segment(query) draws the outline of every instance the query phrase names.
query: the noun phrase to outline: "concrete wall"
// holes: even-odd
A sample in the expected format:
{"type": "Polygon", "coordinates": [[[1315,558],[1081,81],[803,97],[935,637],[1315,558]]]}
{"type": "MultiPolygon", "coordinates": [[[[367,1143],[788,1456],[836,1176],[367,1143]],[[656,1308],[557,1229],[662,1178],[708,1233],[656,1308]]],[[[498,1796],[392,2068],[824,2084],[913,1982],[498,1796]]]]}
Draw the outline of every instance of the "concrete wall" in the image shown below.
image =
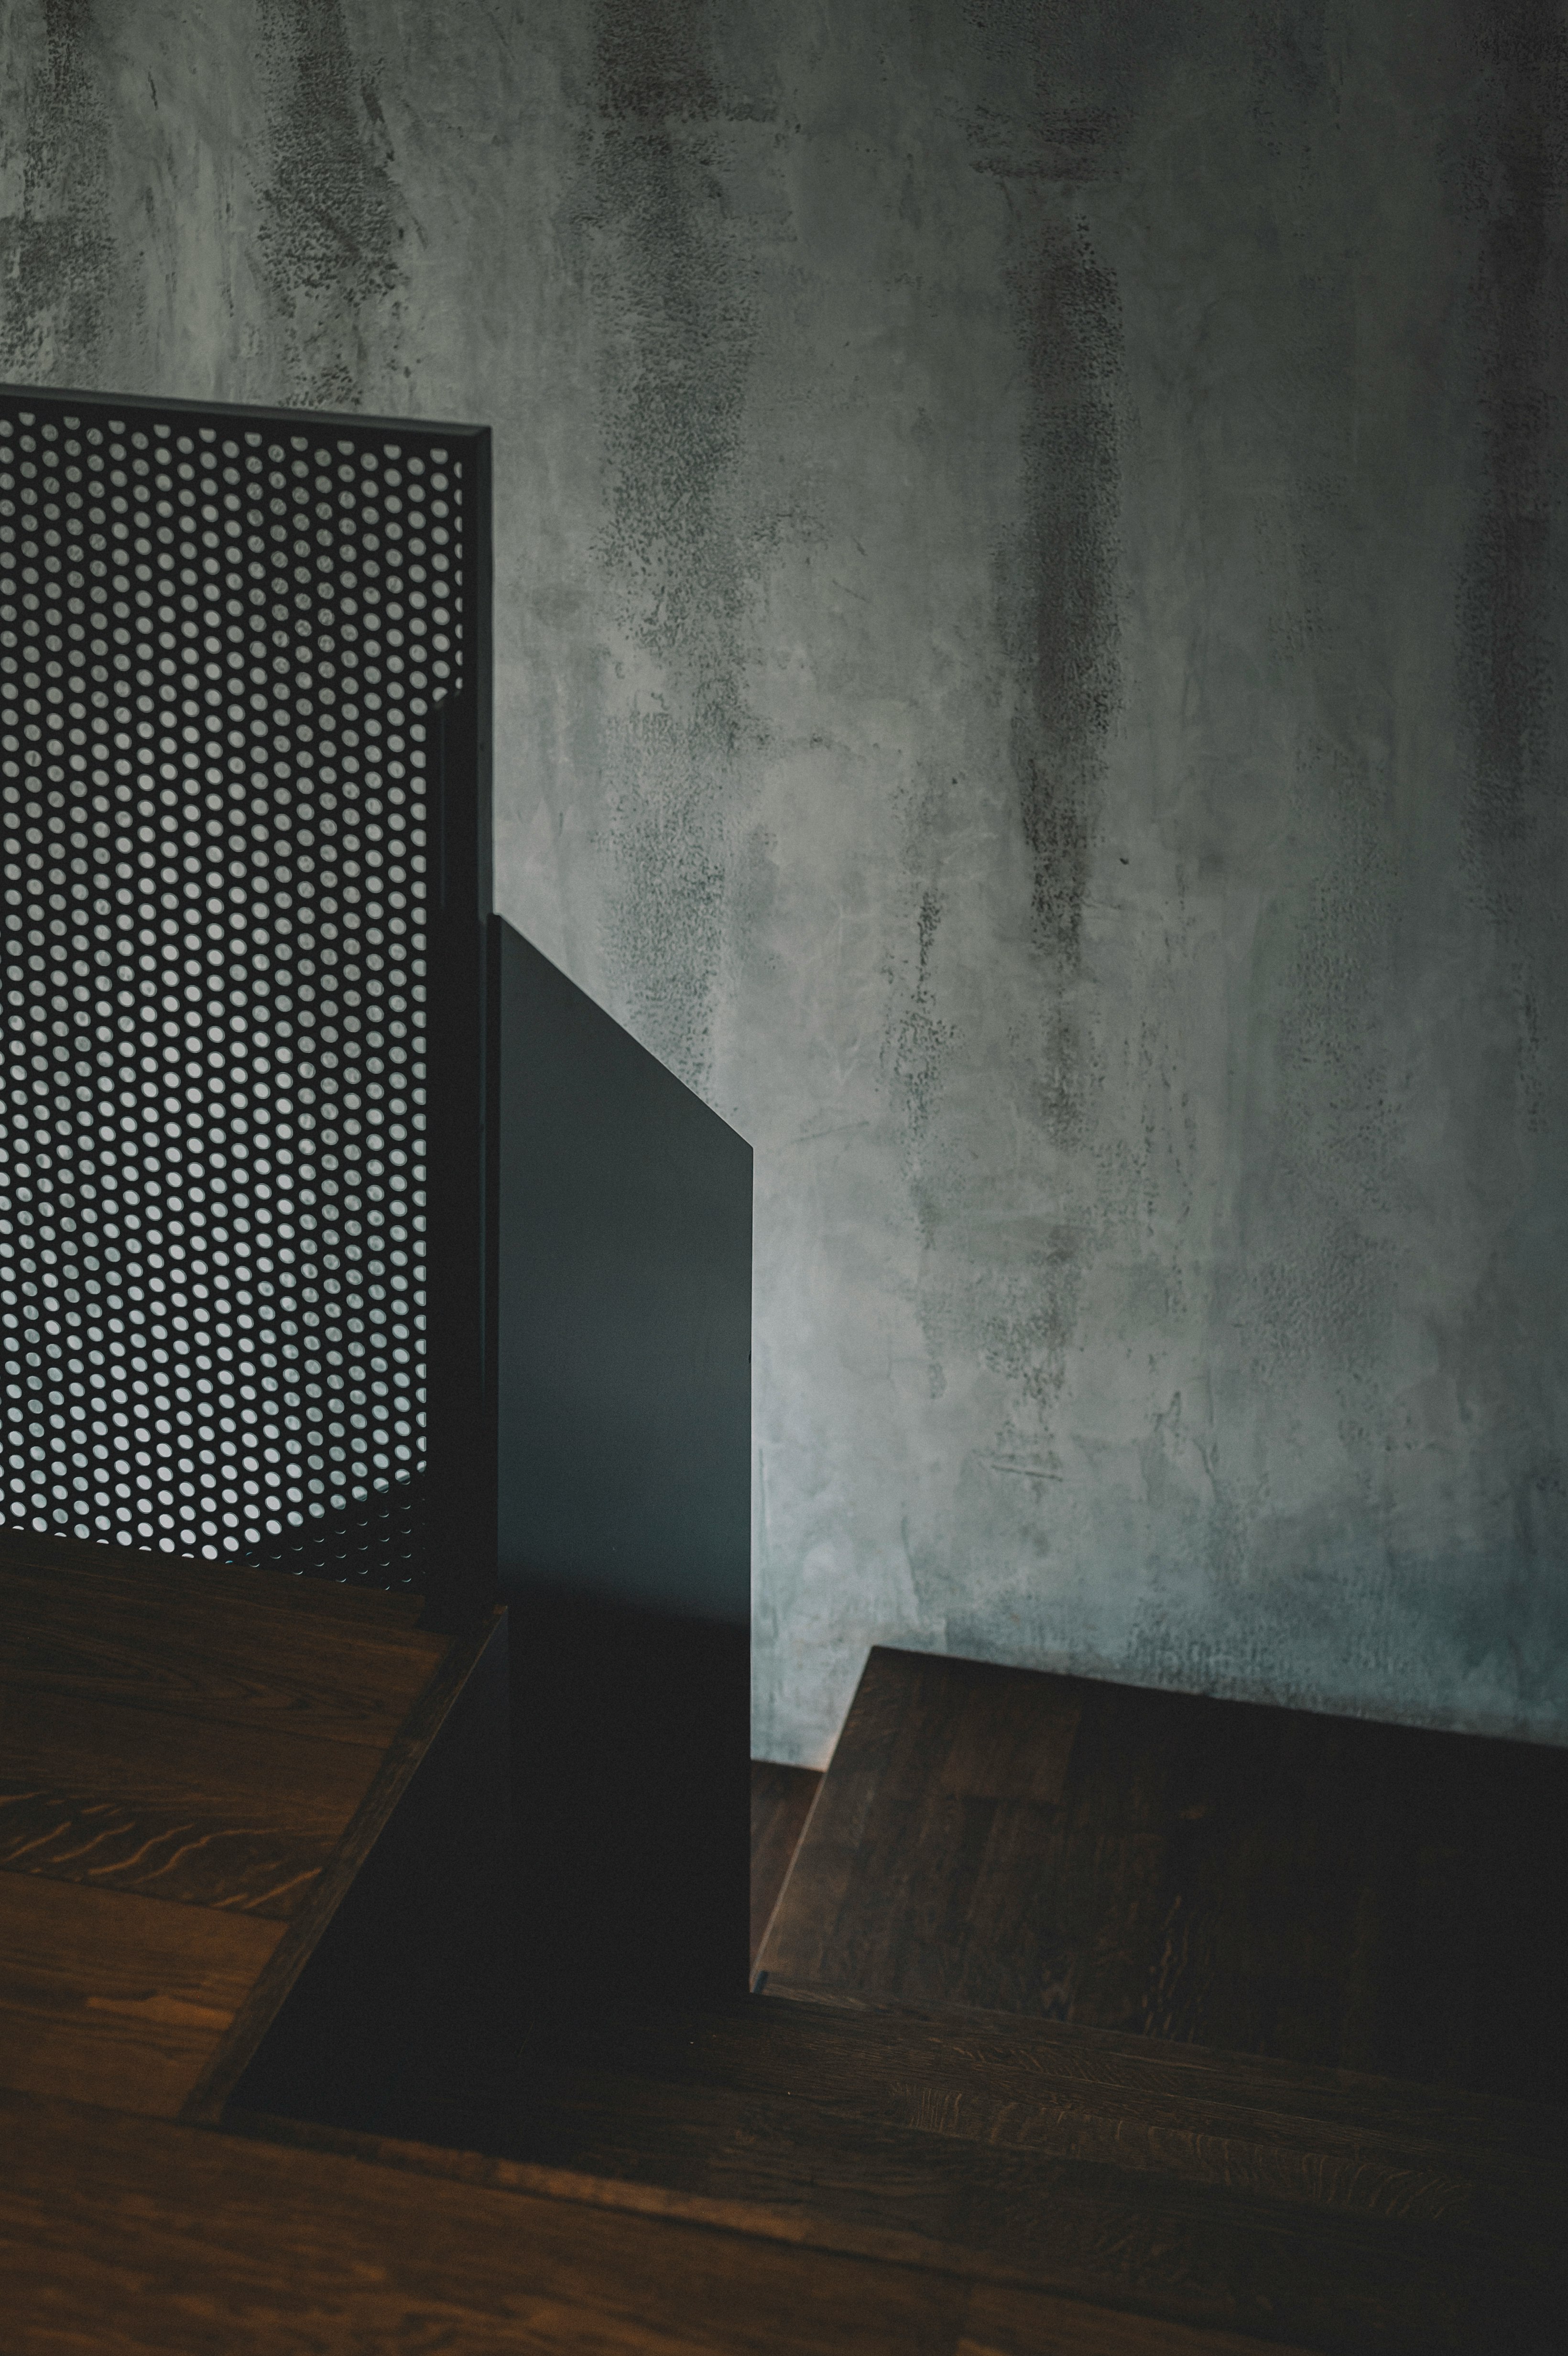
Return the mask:
{"type": "Polygon", "coordinates": [[[1568,1239],[1563,637],[1565,24],[1554,0],[13,0],[1,13],[0,369],[27,380],[486,419],[497,429],[499,899],[515,922],[754,1141],[758,1167],[755,1397],[756,1748],[779,1759],[823,1759],[871,1640],[1568,1740],[1568,1239]]]}

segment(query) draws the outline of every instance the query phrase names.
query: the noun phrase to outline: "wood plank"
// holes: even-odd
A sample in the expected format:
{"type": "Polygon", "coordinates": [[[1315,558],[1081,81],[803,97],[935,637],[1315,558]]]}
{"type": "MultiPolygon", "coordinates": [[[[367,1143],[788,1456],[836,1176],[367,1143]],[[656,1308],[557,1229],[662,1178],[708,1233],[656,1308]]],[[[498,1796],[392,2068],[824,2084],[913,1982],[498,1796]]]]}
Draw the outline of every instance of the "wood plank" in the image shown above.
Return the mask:
{"type": "Polygon", "coordinates": [[[129,2111],[170,2116],[178,2110],[216,2051],[283,1933],[279,1924],[236,1913],[216,1912],[17,1873],[0,1874],[0,2083],[16,2091],[114,2104],[129,2111]]]}
{"type": "Polygon", "coordinates": [[[6,2281],[7,2347],[21,2356],[138,2356],[155,2349],[163,2356],[316,2356],[322,2349],[442,2351],[446,2356],[951,2356],[962,2323],[964,2286],[914,2271],[716,2231],[677,2220],[639,2217],[380,2167],[322,2149],[273,2147],[199,2130],[0,2097],[7,2164],[0,2179],[0,2261],[6,2281]]]}
{"type": "MultiPolygon", "coordinates": [[[[962,2328],[965,2334],[979,2325],[1001,2339],[1024,2332],[1028,2351],[1062,2348],[1071,2356],[1104,2350],[1108,2356],[1169,2351],[1169,2356],[1212,2356],[1285,2343],[1176,2324],[1147,2314],[1061,2297],[1015,2281],[987,2278],[985,2259],[970,2252],[938,2251],[920,2236],[892,2229],[881,2230],[802,2206],[763,2208],[753,2201],[708,2197],[662,2185],[593,2176],[467,2151],[360,2134],[304,2121],[238,2115],[229,2122],[232,2132],[307,2149],[332,2151],[419,2173],[647,2218],[678,2220],[806,2248],[824,2248],[873,2258],[881,2265],[956,2272],[967,2281],[962,2328]]],[[[1300,2343],[1290,2343],[1284,2356],[1296,2356],[1300,2343]]]]}
{"type": "Polygon", "coordinates": [[[1503,2317],[1522,2335],[1568,2298],[1558,2227],[1568,2205],[1568,2125],[1559,2114],[1458,2097],[1460,2134],[1446,2135],[1447,2096],[1043,2023],[872,2015],[766,1997],[678,2015],[629,2013],[539,2025],[517,2049],[408,2057],[379,2079],[359,2124],[384,2143],[484,2154],[479,2179],[609,2201],[689,2203],[680,2212],[827,2246],[1051,2288],[1062,2296],[1157,2312],[1216,2329],[1296,2333],[1317,2344],[1467,2351],[1479,2316],[1503,2317]]]}
{"type": "Polygon", "coordinates": [[[257,1592],[220,1593],[199,1574],[173,1586],[161,1568],[148,1578],[95,1569],[89,1584],[48,1568],[0,1570],[0,1684],[46,1694],[159,1709],[216,1725],[262,1727],[376,1749],[386,1748],[444,1654],[446,1638],[399,1620],[383,1627],[357,1613],[341,1617],[298,1600],[304,1584],[279,1573],[235,1575],[254,1580],[257,1592]]]}
{"type": "MultiPolygon", "coordinates": [[[[1435,2219],[1492,2230],[1530,2219],[1541,2230],[1568,2211],[1568,2114],[1472,2097],[1455,2104],[1443,2091],[1326,2073],[1182,2047],[1170,2055],[1147,2040],[994,2016],[962,2019],[903,2010],[862,2016],[770,1996],[751,2005],[667,2015],[619,2012],[579,2024],[572,2038],[572,2065],[776,2099],[804,2097],[843,2119],[859,2118],[911,2132],[1110,2166],[1358,2214],[1435,2219]]],[[[541,2036],[523,2051],[549,2056],[554,2040],[541,2036]]],[[[506,2082],[491,2059],[481,2066],[495,2088],[506,2082]]]]}
{"type": "Polygon", "coordinates": [[[11,1659],[23,1682],[0,1686],[0,2014],[5,2031],[0,2077],[17,2086],[170,2114],[232,2082],[313,1950],[505,1617],[499,1612],[463,1641],[399,1625],[368,1639],[353,1618],[188,1590],[173,1619],[164,1569],[155,1562],[145,1577],[59,1569],[0,1577],[11,1659]],[[91,1691],[107,1668],[111,1698],[91,1691]]]}
{"type": "Polygon", "coordinates": [[[279,1725],[232,1726],[73,1695],[0,1686],[0,1867],[112,1889],[133,1889],[165,1901],[239,1909],[283,1920],[298,1911],[311,1880],[324,1867],[376,1773],[378,1753],[370,1746],[307,1738],[279,1725]]]}
{"type": "MultiPolygon", "coordinates": [[[[1389,2350],[1409,2356],[1471,2356],[1504,2326],[1509,2350],[1550,2349],[1565,2295],[1561,2265],[1547,2254],[1430,2221],[1349,2215],[1042,2155],[903,2131],[832,2113],[803,2094],[765,2099],[745,2090],[671,2084],[609,2072],[543,2069],[507,2086],[510,2136],[490,2135],[478,2179],[697,2219],[817,2247],[929,2267],[944,2275],[1025,2283],[1068,2298],[1332,2350],[1389,2350]]],[[[381,2158],[447,2173],[454,2157],[444,2142],[421,2145],[395,2131],[367,2144],[381,2158]]],[[[444,2139],[457,2121],[426,2114],[427,2127],[444,2139]]],[[[328,2138],[332,2131],[302,2127],[303,2140],[328,2138]]]]}
{"type": "Polygon", "coordinates": [[[766,1930],[778,1901],[822,1778],[819,1771],[752,1760],[751,1772],[751,1889],[750,1952],[752,1970],[756,1968],[766,1930]]]}
{"type": "Polygon", "coordinates": [[[1568,1751],[1130,1688],[879,1649],[873,1651],[759,1961],[777,1976],[922,2003],[969,2005],[1302,2062],[1568,2101],[1568,2015],[1551,1987],[1552,1878],[1541,1862],[1568,1842],[1568,1751]]]}
{"type": "Polygon", "coordinates": [[[1172,2321],[1072,2302],[1014,2286],[977,2283],[970,2293],[955,2356],[1257,2356],[1262,2348],[1272,2345],[1279,2356],[1303,2356],[1299,2342],[1294,2351],[1283,2341],[1191,2327],[1172,2321]]]}
{"type": "Polygon", "coordinates": [[[1549,2201],[1568,2172],[1568,2110],[1562,2106],[1225,2051],[1071,2023],[1059,2023],[957,2007],[924,2008],[773,1978],[765,1984],[766,2005],[805,2008],[814,2050],[822,2050],[824,2018],[837,2015],[852,2030],[856,2071],[875,2074],[881,2040],[914,2077],[935,2080],[953,2065],[997,2092],[1017,2077],[1020,2102],[1035,2096],[1160,2125],[1179,2122],[1200,2134],[1238,2115],[1262,2115],[1275,2135],[1287,2119],[1300,2122],[1307,2134],[1370,2137],[1374,2150],[1386,2139],[1408,2149],[1440,2147],[1467,2170],[1499,2170],[1509,2198],[1539,2180],[1549,2201]]]}

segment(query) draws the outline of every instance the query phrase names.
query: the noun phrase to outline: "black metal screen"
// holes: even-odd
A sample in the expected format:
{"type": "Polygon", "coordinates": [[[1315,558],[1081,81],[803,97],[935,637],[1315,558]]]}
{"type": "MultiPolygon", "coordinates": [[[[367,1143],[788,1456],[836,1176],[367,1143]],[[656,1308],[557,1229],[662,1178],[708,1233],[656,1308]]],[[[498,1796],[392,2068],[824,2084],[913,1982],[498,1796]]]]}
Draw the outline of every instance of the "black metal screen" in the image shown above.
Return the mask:
{"type": "Polygon", "coordinates": [[[0,395],[0,836],[3,840],[6,1076],[0,1125],[0,1330],[4,1335],[4,1519],[13,1525],[395,1586],[421,1584],[426,1396],[428,905],[433,842],[432,712],[458,688],[470,594],[462,444],[439,430],[9,391],[0,395]]]}

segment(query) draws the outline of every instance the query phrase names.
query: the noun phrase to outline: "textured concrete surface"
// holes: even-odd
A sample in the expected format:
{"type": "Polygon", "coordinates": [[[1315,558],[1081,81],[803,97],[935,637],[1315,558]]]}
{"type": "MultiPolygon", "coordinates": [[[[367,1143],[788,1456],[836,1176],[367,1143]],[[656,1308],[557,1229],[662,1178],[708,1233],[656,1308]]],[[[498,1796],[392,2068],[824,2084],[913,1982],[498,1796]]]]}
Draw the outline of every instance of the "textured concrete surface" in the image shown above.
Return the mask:
{"type": "Polygon", "coordinates": [[[499,894],[506,914],[753,1140],[758,1158],[755,1439],[756,1747],[781,1760],[823,1760],[871,1641],[1568,1740],[1568,1495],[1564,1488],[1568,948],[1563,766],[1566,27],[1549,0],[870,0],[848,10],[749,0],[13,0],[0,11],[0,369],[29,380],[488,419],[497,430],[499,894]]]}

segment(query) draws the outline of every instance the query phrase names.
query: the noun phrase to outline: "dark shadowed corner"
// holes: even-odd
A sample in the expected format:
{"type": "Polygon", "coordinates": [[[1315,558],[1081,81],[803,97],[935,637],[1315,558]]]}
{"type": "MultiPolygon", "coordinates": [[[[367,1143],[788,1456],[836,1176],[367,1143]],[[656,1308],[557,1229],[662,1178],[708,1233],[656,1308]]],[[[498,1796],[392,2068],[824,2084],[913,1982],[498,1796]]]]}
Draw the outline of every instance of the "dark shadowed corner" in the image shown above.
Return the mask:
{"type": "Polygon", "coordinates": [[[31,380],[89,383],[96,375],[117,263],[104,177],[109,125],[94,61],[95,31],[90,0],[45,0],[37,53],[27,91],[20,211],[0,223],[0,357],[6,373],[31,380]]]}
{"type": "Polygon", "coordinates": [[[261,0],[270,175],[262,198],[261,241],[265,277],[274,309],[284,323],[284,356],[293,391],[302,402],[345,410],[362,405],[374,311],[400,290],[404,208],[389,170],[391,148],[372,85],[363,78],[348,40],[340,0],[261,0]]]}

